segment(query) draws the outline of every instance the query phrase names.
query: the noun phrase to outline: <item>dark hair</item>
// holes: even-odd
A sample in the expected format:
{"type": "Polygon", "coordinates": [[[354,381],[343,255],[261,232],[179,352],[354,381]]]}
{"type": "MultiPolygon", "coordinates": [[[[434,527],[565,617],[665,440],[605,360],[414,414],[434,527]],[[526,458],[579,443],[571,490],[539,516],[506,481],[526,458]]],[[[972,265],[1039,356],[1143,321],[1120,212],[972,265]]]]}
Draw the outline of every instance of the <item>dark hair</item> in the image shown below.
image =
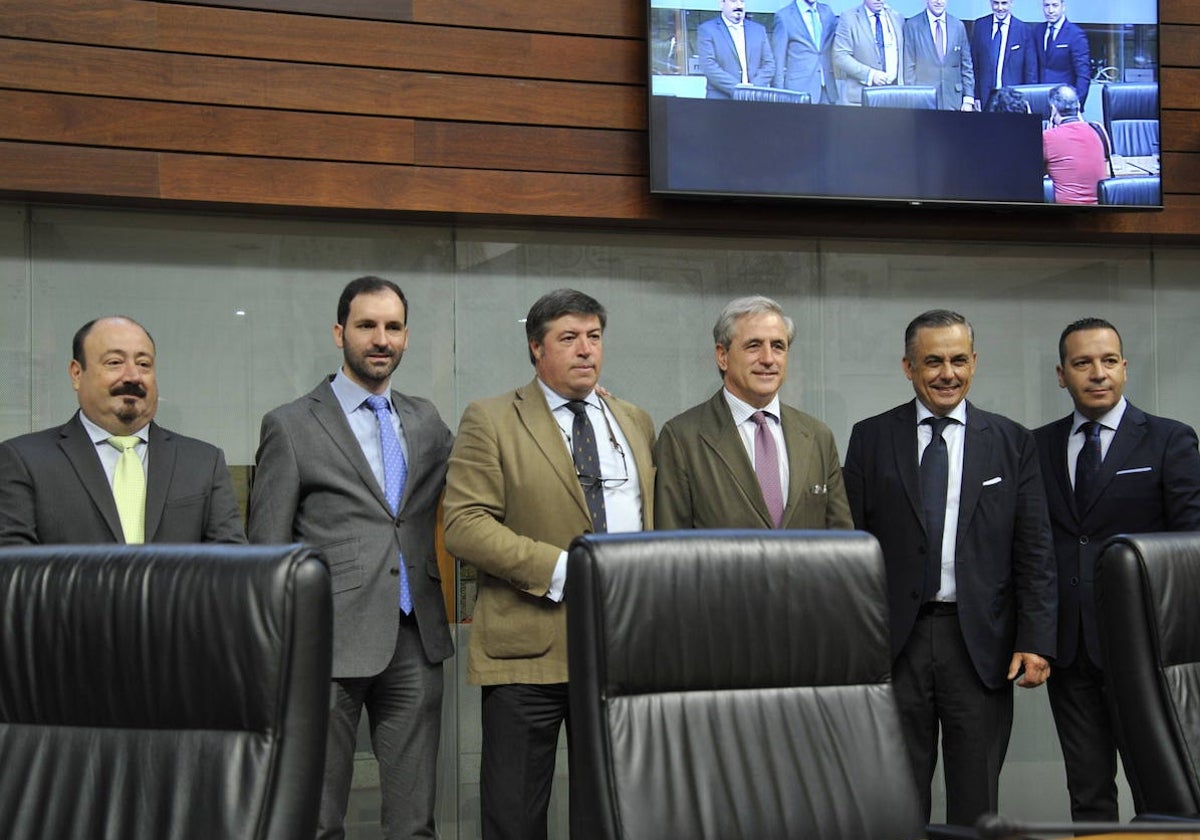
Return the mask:
{"type": "Polygon", "coordinates": [[[920,314],[910,322],[905,331],[905,356],[914,362],[912,355],[917,333],[924,328],[940,328],[964,325],[968,331],[972,349],[974,337],[973,328],[969,322],[961,314],[945,309],[935,309],[920,314]]]}
{"type": "Polygon", "coordinates": [[[1096,317],[1086,317],[1069,324],[1061,333],[1058,347],[1060,364],[1065,361],[1065,343],[1068,336],[1073,333],[1086,330],[1105,329],[1111,330],[1117,335],[1119,350],[1123,357],[1123,342],[1119,332],[1114,325],[1104,319],[1096,317]]]}
{"type": "Polygon", "coordinates": [[[86,357],[84,349],[84,342],[96,324],[101,321],[115,319],[124,320],[142,329],[151,343],[152,347],[156,347],[154,340],[145,327],[134,319],[123,315],[101,316],[86,323],[77,330],[72,339],[72,358],[79,364],[81,369],[86,369],[86,357]]]}
{"type": "MultiPolygon", "coordinates": [[[[525,322],[527,346],[535,342],[539,344],[543,341],[549,322],[566,315],[593,315],[598,317],[602,332],[606,326],[607,315],[604,307],[593,298],[581,292],[571,289],[563,288],[547,293],[534,302],[527,314],[525,322]]],[[[530,346],[529,355],[531,363],[537,363],[530,346]]]]}
{"type": "Polygon", "coordinates": [[[1005,86],[994,91],[989,98],[986,107],[986,112],[1013,113],[1031,113],[1030,105],[1021,92],[1010,86],[1005,86]]]}
{"type": "Polygon", "coordinates": [[[1072,86],[1063,84],[1053,88],[1048,95],[1048,103],[1053,106],[1060,116],[1064,117],[1077,116],[1080,110],[1080,102],[1077,92],[1072,86]]]}
{"type": "Polygon", "coordinates": [[[408,323],[410,312],[407,300],[403,292],[397,284],[389,280],[371,275],[355,278],[347,284],[340,295],[337,306],[337,323],[344,327],[347,321],[351,304],[354,298],[362,294],[370,294],[388,290],[394,292],[399,298],[404,308],[406,325],[408,323]]]}

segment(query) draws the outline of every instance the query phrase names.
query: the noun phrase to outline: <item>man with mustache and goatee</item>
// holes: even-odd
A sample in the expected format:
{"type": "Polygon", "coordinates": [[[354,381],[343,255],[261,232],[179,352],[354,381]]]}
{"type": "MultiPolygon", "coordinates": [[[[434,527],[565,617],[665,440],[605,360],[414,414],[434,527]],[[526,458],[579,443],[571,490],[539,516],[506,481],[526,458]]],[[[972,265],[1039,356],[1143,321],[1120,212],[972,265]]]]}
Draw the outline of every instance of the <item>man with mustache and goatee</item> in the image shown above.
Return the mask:
{"type": "Polygon", "coordinates": [[[222,452],[210,444],[168,431],[152,422],[158,405],[154,342],[143,327],[128,317],[101,317],[82,326],[75,335],[69,373],[81,409],[65,425],[17,437],[0,444],[0,545],[75,543],[140,543],[245,542],[237,503],[222,452]]]}
{"type": "Polygon", "coordinates": [[[303,542],[318,547],[331,570],[334,612],[332,681],[324,779],[317,840],[342,839],[355,761],[356,732],[364,708],[369,716],[372,746],[380,771],[382,837],[391,840],[437,837],[434,817],[443,688],[442,664],[453,652],[437,563],[435,536],[438,503],[444,486],[452,437],[431,401],[392,390],[390,382],[408,344],[409,305],[401,289],[389,280],[369,275],[348,282],[339,299],[332,339],[343,355],[343,366],[309,393],[263,417],[247,530],[253,543],[303,542]]]}

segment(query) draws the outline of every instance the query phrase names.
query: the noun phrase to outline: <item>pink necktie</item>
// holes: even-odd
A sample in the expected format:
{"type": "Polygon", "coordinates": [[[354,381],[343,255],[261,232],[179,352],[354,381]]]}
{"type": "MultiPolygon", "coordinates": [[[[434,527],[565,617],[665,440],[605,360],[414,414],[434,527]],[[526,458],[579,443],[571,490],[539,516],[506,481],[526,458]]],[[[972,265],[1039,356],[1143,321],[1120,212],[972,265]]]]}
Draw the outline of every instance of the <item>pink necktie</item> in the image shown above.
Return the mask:
{"type": "Polygon", "coordinates": [[[778,455],[775,439],[769,427],[769,421],[765,412],[759,411],[753,414],[751,419],[756,423],[754,450],[755,454],[755,470],[765,502],[773,523],[773,527],[779,528],[782,522],[784,506],[778,455]]]}

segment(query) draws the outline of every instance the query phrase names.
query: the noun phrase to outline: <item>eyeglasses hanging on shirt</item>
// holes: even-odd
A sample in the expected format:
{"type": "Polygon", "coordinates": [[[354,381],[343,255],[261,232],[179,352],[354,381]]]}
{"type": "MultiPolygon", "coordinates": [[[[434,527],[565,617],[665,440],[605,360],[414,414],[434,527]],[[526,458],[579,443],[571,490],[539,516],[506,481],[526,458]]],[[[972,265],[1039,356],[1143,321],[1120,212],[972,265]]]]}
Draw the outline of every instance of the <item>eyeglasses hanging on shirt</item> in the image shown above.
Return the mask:
{"type": "MultiPolygon", "coordinates": [[[[625,452],[617,440],[610,420],[607,411],[600,410],[605,423],[608,439],[613,451],[619,456],[621,463],[621,476],[613,477],[593,476],[577,472],[576,474],[582,487],[586,490],[599,484],[605,490],[617,489],[627,483],[629,479],[627,462],[625,452]]],[[[572,443],[569,433],[560,427],[569,448],[572,443]]]]}

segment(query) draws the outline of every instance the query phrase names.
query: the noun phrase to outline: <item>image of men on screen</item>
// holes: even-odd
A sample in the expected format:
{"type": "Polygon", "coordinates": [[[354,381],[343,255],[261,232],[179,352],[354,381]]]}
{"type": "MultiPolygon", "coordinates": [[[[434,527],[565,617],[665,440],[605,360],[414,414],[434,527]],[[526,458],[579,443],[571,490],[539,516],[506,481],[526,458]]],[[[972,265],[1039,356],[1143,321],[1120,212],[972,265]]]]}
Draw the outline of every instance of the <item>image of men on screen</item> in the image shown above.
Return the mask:
{"type": "Polygon", "coordinates": [[[975,83],[970,47],[965,27],[962,21],[946,12],[947,0],[926,0],[925,10],[906,20],[904,26],[904,77],[906,84],[931,85],[937,88],[938,107],[942,110],[974,110],[975,96],[975,83]]]}
{"type": "Polygon", "coordinates": [[[720,15],[701,24],[697,30],[697,42],[701,69],[707,80],[706,97],[712,99],[734,99],[734,89],[739,85],[770,86],[774,78],[775,62],[766,27],[746,17],[744,0],[720,0],[720,15]]]}
{"type": "Polygon", "coordinates": [[[1048,99],[1051,113],[1050,126],[1043,133],[1043,154],[1046,173],[1053,182],[1055,204],[1098,204],[1097,184],[1108,175],[1103,142],[1095,128],[1080,117],[1082,105],[1075,90],[1070,85],[1063,85],[1051,91],[1048,99]]]}
{"type": "Polygon", "coordinates": [[[838,19],[828,4],[814,0],[794,0],[776,12],[771,32],[771,44],[776,63],[773,87],[809,93],[812,103],[835,104],[838,99],[832,63],[832,47],[838,19]]]}
{"type": "Polygon", "coordinates": [[[991,13],[974,21],[970,41],[975,83],[975,100],[982,106],[988,102],[993,92],[1006,86],[1036,83],[1038,70],[1036,50],[1032,46],[1032,26],[1011,14],[1012,0],[990,0],[991,13]]]}
{"type": "Polygon", "coordinates": [[[858,106],[862,104],[862,90],[866,87],[907,83],[902,70],[904,43],[903,19],[882,0],[863,0],[862,4],[842,14],[839,19],[833,46],[833,64],[838,83],[840,104],[858,106]]]}
{"type": "Polygon", "coordinates": [[[1033,35],[1039,58],[1038,82],[1070,85],[1077,93],[1081,107],[1086,105],[1090,79],[1090,57],[1088,41],[1084,29],[1067,19],[1067,5],[1065,0],[1043,0],[1043,12],[1046,22],[1036,25],[1033,35]]]}

